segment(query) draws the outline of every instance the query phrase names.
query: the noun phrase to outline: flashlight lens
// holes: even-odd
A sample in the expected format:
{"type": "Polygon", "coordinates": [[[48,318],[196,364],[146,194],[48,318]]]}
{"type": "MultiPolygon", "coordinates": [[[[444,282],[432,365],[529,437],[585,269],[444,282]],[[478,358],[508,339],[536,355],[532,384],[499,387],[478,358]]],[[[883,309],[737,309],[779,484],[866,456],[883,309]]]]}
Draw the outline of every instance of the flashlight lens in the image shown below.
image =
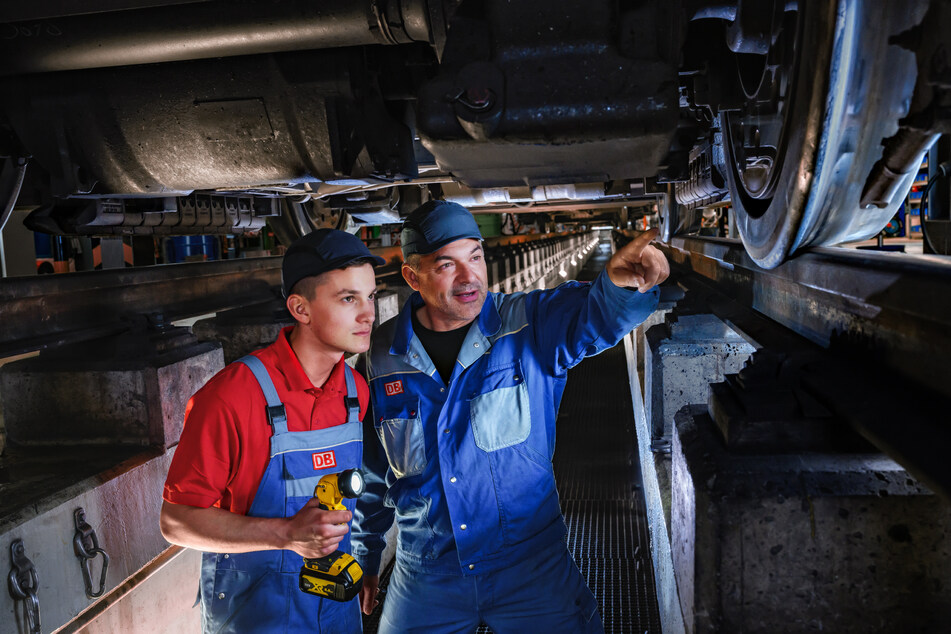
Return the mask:
{"type": "Polygon", "coordinates": [[[362,472],[358,469],[352,469],[344,473],[340,479],[341,494],[349,498],[356,498],[363,494],[365,487],[365,482],[362,472]]]}

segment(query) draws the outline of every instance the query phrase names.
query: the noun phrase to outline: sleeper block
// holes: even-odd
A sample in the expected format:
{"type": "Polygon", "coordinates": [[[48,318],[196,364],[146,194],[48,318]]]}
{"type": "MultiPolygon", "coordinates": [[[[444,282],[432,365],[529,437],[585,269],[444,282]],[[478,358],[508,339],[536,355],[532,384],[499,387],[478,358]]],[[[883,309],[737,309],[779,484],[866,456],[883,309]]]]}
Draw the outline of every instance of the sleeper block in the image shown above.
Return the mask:
{"type": "Polygon", "coordinates": [[[706,314],[680,315],[674,323],[655,325],[646,330],[645,389],[645,405],[652,430],[652,440],[670,438],[674,414],[685,405],[706,403],[710,392],[710,383],[723,380],[724,375],[738,372],[756,349],[716,316],[706,314]]]}

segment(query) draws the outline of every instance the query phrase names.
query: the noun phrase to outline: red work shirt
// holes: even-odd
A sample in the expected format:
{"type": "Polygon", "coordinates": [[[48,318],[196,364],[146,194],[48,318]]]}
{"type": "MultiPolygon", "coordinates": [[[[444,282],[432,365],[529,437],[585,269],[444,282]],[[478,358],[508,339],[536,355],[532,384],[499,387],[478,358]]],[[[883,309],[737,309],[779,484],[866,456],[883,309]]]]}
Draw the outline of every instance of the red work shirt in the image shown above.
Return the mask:
{"type": "MultiPolygon", "coordinates": [[[[250,368],[240,363],[232,363],[217,374],[188,401],[183,431],[172,461],[162,497],[170,503],[206,508],[214,506],[240,514],[247,514],[268,464],[271,429],[266,413],[266,399],[250,368]]],[[[305,431],[331,427],[346,422],[347,414],[344,399],[346,389],[343,358],[336,364],[323,386],[315,388],[305,373],[287,338],[293,327],[282,329],[275,343],[254,353],[265,365],[286,411],[289,431],[305,431]]],[[[354,371],[362,420],[369,398],[368,387],[363,377],[354,371]]]]}

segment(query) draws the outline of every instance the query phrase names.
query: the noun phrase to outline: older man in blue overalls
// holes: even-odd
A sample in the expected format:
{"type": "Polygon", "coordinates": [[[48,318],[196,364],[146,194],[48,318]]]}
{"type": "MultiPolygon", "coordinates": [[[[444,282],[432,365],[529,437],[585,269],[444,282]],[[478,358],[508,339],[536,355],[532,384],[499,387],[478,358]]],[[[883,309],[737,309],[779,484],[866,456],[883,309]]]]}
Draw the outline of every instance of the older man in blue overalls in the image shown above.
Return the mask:
{"type": "Polygon", "coordinates": [[[395,567],[380,622],[380,633],[472,633],[484,621],[497,634],[536,632],[572,634],[603,631],[595,600],[570,556],[552,468],[557,413],[569,367],[614,345],[655,310],[659,296],[655,286],[670,274],[665,256],[650,244],[657,231],[644,233],[616,253],[594,283],[567,282],[555,289],[505,295],[487,292],[487,276],[479,228],[471,214],[460,205],[441,201],[426,203],[407,217],[401,234],[404,278],[415,291],[397,318],[379,326],[366,361],[372,401],[372,433],[367,427],[364,465],[368,473],[368,492],[357,503],[352,540],[354,553],[367,575],[361,596],[365,614],[375,606],[383,533],[396,516],[399,531],[395,567]]]}
{"type": "Polygon", "coordinates": [[[326,557],[338,548],[347,551],[352,499],[346,511],[322,511],[312,493],[321,476],[360,466],[362,451],[362,413],[369,403],[366,382],[343,362],[344,353],[364,352],[369,344],[376,286],[373,265],[382,264],[357,237],[340,231],[319,230],[301,238],[288,249],[281,266],[287,308],[297,324],[282,331],[274,344],[227,366],[194,395],[188,404],[183,432],[166,480],[161,517],[162,532],[170,542],[203,551],[200,588],[204,633],[297,632],[356,634],[362,631],[358,598],[344,604],[301,592],[297,585],[303,558],[326,557]]]}

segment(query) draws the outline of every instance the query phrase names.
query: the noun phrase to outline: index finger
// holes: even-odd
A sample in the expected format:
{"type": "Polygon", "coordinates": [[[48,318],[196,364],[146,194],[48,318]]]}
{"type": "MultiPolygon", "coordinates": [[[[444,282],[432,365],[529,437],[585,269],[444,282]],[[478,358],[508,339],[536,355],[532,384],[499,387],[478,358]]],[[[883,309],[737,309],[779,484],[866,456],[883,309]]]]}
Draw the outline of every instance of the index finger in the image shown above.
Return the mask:
{"type": "Polygon", "coordinates": [[[621,249],[628,255],[639,256],[645,247],[659,235],[659,230],[656,228],[652,228],[647,231],[639,235],[621,249]]]}
{"type": "Polygon", "coordinates": [[[335,510],[331,511],[325,511],[324,519],[329,523],[333,523],[336,524],[349,522],[352,517],[352,513],[347,510],[335,510]]]}

